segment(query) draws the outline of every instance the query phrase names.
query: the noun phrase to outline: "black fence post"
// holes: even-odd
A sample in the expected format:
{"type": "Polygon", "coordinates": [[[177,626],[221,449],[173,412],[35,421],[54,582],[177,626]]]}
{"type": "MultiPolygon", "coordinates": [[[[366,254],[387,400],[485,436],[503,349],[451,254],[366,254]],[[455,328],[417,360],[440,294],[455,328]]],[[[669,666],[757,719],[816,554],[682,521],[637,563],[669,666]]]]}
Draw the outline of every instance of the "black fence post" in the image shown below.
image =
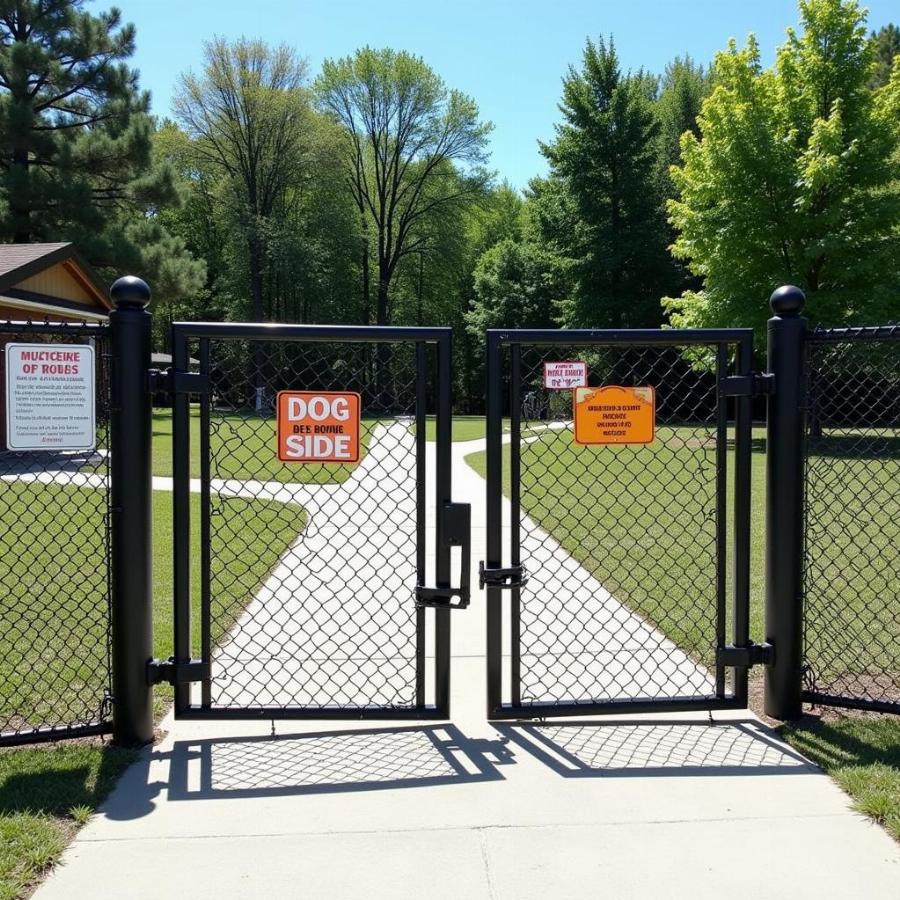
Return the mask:
{"type": "Polygon", "coordinates": [[[152,656],[152,550],[151,399],[147,384],[151,347],[150,289],[142,279],[128,276],[116,280],[109,292],[115,309],[110,313],[113,398],[110,423],[111,487],[111,553],[113,736],[117,744],[134,745],[150,742],[153,737],[152,689],[147,676],[147,665],[152,656]]]}
{"type": "Polygon", "coordinates": [[[805,303],[805,296],[799,288],[789,285],[778,288],[771,296],[770,303],[774,316],[768,320],[768,371],[774,375],[774,392],[768,399],[766,469],[766,533],[765,618],[766,640],[774,645],[774,664],[766,668],[765,687],[765,714],[784,721],[801,716],[802,653],[804,453],[805,429],[804,345],[807,322],[800,314],[805,303]]]}

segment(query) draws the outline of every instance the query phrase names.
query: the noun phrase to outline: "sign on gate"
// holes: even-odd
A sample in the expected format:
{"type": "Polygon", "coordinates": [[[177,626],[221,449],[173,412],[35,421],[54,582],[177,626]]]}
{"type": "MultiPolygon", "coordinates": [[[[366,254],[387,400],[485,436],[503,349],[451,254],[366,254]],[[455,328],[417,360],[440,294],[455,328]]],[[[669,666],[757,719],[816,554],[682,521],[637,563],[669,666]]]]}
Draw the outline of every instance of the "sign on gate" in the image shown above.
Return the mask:
{"type": "Polygon", "coordinates": [[[280,391],[277,398],[277,424],[278,458],[283,462],[353,463],[359,461],[359,439],[361,402],[359,393],[310,392],[280,391]]]}
{"type": "Polygon", "coordinates": [[[649,444],[654,440],[655,424],[655,396],[653,387],[631,387],[607,386],[598,388],[577,387],[573,395],[575,440],[579,444],[649,444]]]}
{"type": "Polygon", "coordinates": [[[89,345],[37,343],[8,343],[6,347],[6,448],[11,451],[46,450],[93,450],[95,446],[95,381],[94,348],[89,345]]]}
{"type": "Polygon", "coordinates": [[[587,385],[587,363],[579,361],[563,361],[559,362],[544,362],[544,388],[552,390],[566,390],[587,385]]]}

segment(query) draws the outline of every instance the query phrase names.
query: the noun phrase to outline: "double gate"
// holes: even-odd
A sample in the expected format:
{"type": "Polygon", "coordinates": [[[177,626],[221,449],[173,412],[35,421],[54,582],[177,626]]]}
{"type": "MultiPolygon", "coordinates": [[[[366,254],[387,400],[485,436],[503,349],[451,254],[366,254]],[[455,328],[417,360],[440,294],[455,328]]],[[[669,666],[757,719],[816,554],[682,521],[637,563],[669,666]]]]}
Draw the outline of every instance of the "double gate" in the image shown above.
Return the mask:
{"type": "MultiPolygon", "coordinates": [[[[173,366],[148,375],[151,329],[146,284],[122,279],[112,291],[117,306],[107,327],[12,323],[0,329],[2,340],[93,343],[97,353],[96,450],[87,455],[0,452],[4,665],[0,686],[0,744],[108,731],[124,742],[151,739],[152,684],[169,682],[181,718],[446,718],[450,711],[450,620],[470,603],[470,508],[451,493],[451,338],[450,329],[182,323],[173,326],[173,366]],[[275,412],[282,391],[357,396],[360,408],[358,462],[326,464],[278,459],[275,412]],[[173,494],[174,654],[167,660],[152,659],[151,590],[153,488],[173,494]],[[152,458],[150,395],[172,398],[172,459],[152,458]]],[[[745,707],[750,667],[766,664],[766,712],[784,719],[798,716],[803,701],[891,712],[900,710],[900,643],[896,612],[900,329],[889,327],[806,332],[800,292],[787,287],[773,295],[768,374],[753,373],[751,330],[500,330],[487,332],[487,436],[482,460],[486,497],[485,555],[479,570],[486,610],[487,715],[501,718],[745,707]],[[579,435],[573,390],[544,380],[546,363],[583,366],[586,393],[613,386],[655,399],[653,442],[593,443],[579,435]],[[751,542],[765,534],[765,643],[750,640],[751,542]],[[751,528],[751,484],[765,465],[767,526],[751,528]],[[766,404],[766,434],[751,424],[766,404]]]]}
{"type": "MultiPolygon", "coordinates": [[[[469,541],[468,506],[452,503],[450,476],[450,337],[449,330],[176,324],[170,388],[174,396],[175,656],[156,667],[156,677],[173,681],[179,717],[445,717],[449,712],[451,609],[468,605],[469,541]],[[299,388],[313,392],[354,392],[361,398],[363,455],[355,465],[281,463],[275,459],[274,415],[280,391],[299,388]],[[451,587],[451,547],[462,546],[458,588],[451,587]],[[192,513],[199,518],[199,559],[191,556],[192,513]],[[194,626],[192,574],[200,582],[194,626]]],[[[495,718],[660,709],[745,707],[750,659],[749,611],[751,332],[747,330],[685,331],[490,332],[488,339],[487,486],[487,551],[480,575],[487,592],[488,713],[495,718]],[[584,360],[591,384],[651,387],[658,398],[654,447],[578,447],[571,434],[572,394],[543,387],[544,362],[573,358],[584,360]],[[504,477],[508,490],[509,558],[504,564],[504,477]]]]}

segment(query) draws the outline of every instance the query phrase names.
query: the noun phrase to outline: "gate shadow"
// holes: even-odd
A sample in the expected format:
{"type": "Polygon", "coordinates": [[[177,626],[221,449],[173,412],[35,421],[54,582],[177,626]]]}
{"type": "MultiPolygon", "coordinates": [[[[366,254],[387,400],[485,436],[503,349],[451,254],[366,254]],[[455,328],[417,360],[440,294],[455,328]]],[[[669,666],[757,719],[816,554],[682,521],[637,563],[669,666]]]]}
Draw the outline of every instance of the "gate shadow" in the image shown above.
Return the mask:
{"type": "Polygon", "coordinates": [[[455,725],[445,725],[336,730],[285,735],[176,741],[169,753],[168,799],[173,800],[240,798],[381,790],[504,780],[496,766],[510,763],[514,759],[506,741],[476,740],[468,738],[455,725]]]}
{"type": "Polygon", "coordinates": [[[538,724],[494,724],[494,728],[504,737],[564,777],[610,777],[760,775],[807,774],[820,771],[800,755],[771,736],[765,726],[752,718],[712,723],[708,720],[642,720],[610,722],[563,721],[538,724]]]}

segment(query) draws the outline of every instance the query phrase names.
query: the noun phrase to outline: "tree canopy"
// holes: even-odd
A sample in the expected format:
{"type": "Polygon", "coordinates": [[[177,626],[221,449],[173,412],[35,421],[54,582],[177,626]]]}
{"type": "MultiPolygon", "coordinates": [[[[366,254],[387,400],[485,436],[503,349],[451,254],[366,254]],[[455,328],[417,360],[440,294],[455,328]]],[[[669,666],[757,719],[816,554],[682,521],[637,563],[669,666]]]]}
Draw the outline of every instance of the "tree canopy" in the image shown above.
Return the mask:
{"type": "Polygon", "coordinates": [[[94,16],[85,10],[85,0],[21,0],[0,4],[0,238],[19,242],[73,240],[94,264],[112,270],[129,270],[150,277],[159,295],[195,291],[203,281],[203,265],[186,254],[183,243],[166,231],[159,221],[158,210],[180,203],[170,168],[155,161],[152,151],[154,124],[149,114],[150,96],[139,89],[137,75],[125,62],[134,52],[135,30],[123,22],[117,8],[94,16]]]}
{"type": "Polygon", "coordinates": [[[807,313],[815,322],[840,323],[884,320],[896,314],[900,285],[900,191],[898,187],[898,147],[900,143],[900,62],[895,61],[889,82],[873,90],[870,85],[875,69],[872,48],[865,36],[864,14],[854,0],[800,0],[802,33],[790,29],[772,70],[762,68],[758,43],[752,36],[742,50],[733,41],[714,61],[715,88],[703,103],[698,122],[699,136],[687,131],[681,141],[683,164],[671,170],[679,196],[669,201],[670,218],[678,233],[673,250],[703,282],[703,286],[665,302],[673,325],[755,325],[761,340],[769,292],[780,283],[796,283],[808,293],[807,313]]]}

